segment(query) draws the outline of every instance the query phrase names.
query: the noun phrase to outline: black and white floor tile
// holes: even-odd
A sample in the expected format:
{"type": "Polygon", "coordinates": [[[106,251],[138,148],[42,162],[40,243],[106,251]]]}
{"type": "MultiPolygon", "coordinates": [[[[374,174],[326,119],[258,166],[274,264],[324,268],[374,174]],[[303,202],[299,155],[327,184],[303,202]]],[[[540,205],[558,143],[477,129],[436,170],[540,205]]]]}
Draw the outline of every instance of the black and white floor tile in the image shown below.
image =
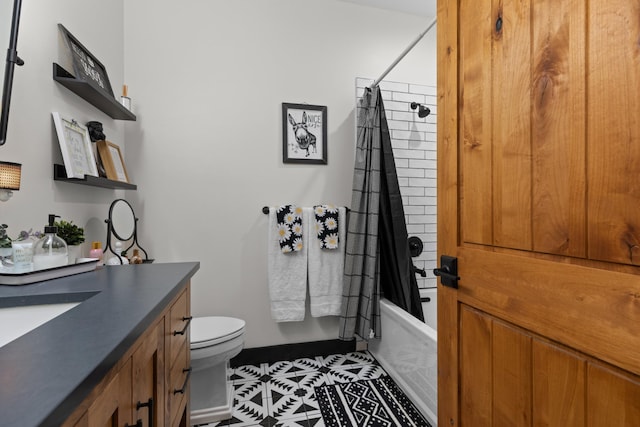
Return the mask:
{"type": "Polygon", "coordinates": [[[203,425],[207,427],[231,426],[236,427],[325,427],[313,389],[323,385],[350,382],[366,379],[372,379],[388,375],[384,370],[368,352],[352,352],[354,353],[330,355],[326,357],[304,358],[291,361],[281,361],[269,364],[265,362],[259,366],[247,365],[233,369],[230,377],[234,388],[234,402],[232,418],[224,421],[203,425]]]}

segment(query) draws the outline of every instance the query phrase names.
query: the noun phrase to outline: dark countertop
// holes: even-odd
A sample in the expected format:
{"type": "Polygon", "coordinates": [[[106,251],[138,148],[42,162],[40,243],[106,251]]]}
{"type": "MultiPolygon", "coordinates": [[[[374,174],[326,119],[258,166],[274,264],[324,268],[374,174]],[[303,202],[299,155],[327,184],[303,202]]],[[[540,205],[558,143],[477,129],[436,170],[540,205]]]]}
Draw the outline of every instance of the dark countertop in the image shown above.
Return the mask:
{"type": "MultiPolygon", "coordinates": [[[[59,426],[65,420],[158,316],[199,268],[199,262],[184,263],[150,264],[103,267],[91,272],[23,286],[0,286],[0,306],[28,305],[45,302],[50,303],[83,301],[77,306],[17,339],[0,348],[0,427],[59,426]]],[[[1,329],[12,325],[0,325],[1,329]]]]}

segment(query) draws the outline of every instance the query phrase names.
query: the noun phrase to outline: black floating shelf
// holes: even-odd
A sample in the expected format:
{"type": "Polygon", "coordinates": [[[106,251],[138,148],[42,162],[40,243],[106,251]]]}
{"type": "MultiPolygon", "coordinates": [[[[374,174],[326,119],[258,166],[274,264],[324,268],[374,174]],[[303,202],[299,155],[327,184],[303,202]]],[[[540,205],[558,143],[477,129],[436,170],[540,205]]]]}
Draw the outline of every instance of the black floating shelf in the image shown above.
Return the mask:
{"type": "Polygon", "coordinates": [[[82,80],[76,79],[73,75],[57,64],[53,62],[53,79],[114,119],[135,121],[137,117],[114,98],[110,96],[88,82],[82,80]]]}
{"type": "Polygon", "coordinates": [[[87,175],[83,178],[68,178],[66,172],[64,165],[58,164],[54,164],[54,181],[60,181],[73,183],[83,185],[114,189],[136,190],[137,186],[136,185],[100,177],[96,177],[87,175]]]}

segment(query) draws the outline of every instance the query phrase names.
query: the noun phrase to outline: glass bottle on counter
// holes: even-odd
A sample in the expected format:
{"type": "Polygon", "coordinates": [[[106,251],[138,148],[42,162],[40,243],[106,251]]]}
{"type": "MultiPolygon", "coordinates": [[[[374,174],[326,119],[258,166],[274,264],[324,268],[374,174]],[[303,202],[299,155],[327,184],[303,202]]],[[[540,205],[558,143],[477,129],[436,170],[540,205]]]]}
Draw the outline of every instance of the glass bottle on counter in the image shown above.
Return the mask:
{"type": "Polygon", "coordinates": [[[68,251],[66,242],[57,235],[57,228],[54,224],[57,215],[50,214],[48,224],[44,229],[45,235],[34,244],[33,260],[33,266],[34,270],[40,270],[68,265],[68,251]]]}
{"type": "Polygon", "coordinates": [[[139,253],[139,249],[134,249],[133,252],[133,254],[130,260],[130,263],[133,264],[141,264],[143,263],[143,259],[141,257],[139,253]]]}

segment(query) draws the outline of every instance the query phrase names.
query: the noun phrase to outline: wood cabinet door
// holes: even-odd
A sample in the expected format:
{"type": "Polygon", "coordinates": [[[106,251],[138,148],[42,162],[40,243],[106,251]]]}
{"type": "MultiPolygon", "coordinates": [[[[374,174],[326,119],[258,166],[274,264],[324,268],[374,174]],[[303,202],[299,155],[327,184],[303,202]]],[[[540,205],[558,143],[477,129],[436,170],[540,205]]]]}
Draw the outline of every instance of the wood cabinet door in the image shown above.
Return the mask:
{"type": "Polygon", "coordinates": [[[84,418],[79,425],[90,427],[123,427],[133,425],[132,419],[131,390],[131,378],[132,366],[130,358],[114,377],[101,394],[90,406],[84,418]]]}
{"type": "Polygon", "coordinates": [[[142,426],[164,427],[164,409],[165,405],[164,394],[164,319],[162,319],[146,333],[146,337],[133,354],[132,359],[133,368],[132,387],[133,417],[135,421],[142,420],[142,426]]]}
{"type": "Polygon", "coordinates": [[[438,300],[439,426],[640,426],[638,386],[640,371],[640,195],[640,43],[640,0],[438,0],[438,252],[458,258],[458,289],[439,285],[438,300]]]}

